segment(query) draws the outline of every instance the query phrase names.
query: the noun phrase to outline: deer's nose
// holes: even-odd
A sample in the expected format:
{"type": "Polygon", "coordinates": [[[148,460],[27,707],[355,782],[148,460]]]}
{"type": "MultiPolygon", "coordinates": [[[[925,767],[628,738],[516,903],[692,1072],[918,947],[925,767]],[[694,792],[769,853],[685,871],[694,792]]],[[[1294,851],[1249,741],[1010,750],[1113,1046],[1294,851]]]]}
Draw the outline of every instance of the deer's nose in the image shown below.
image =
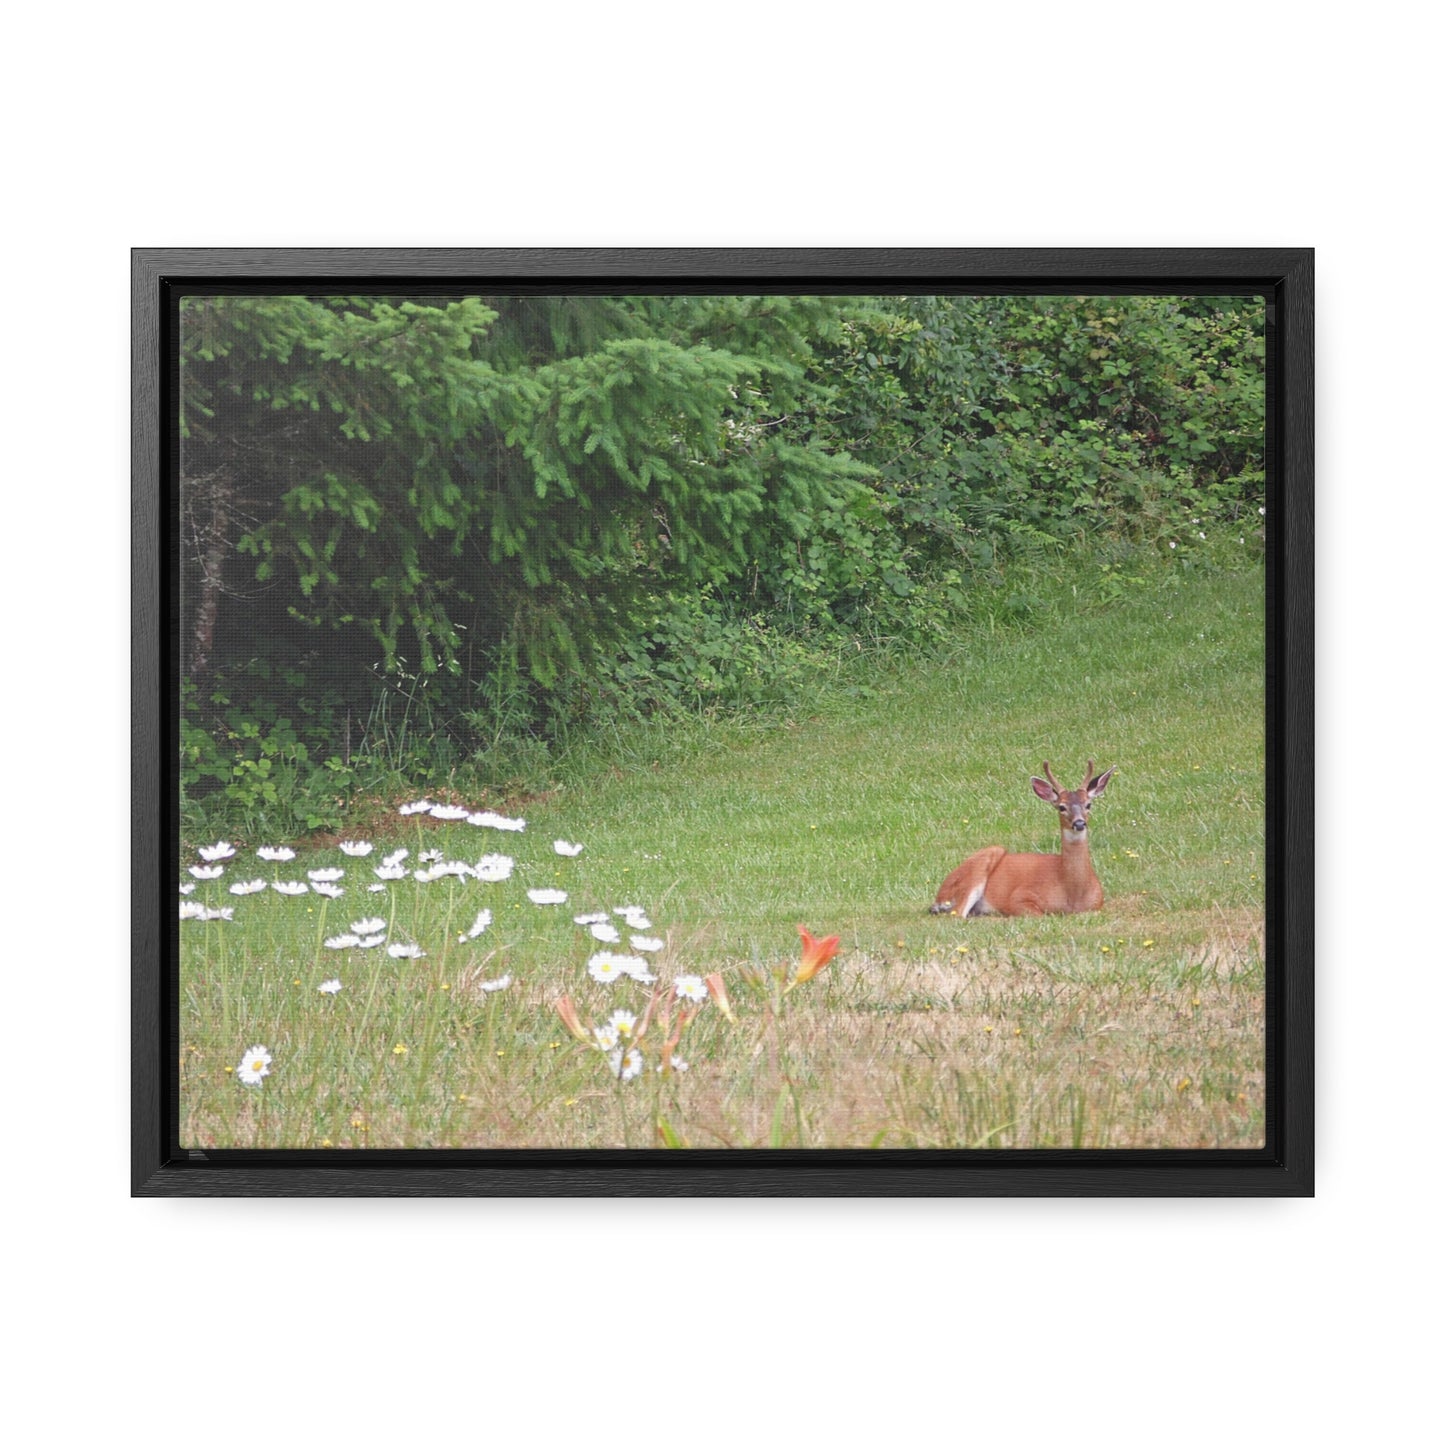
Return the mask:
{"type": "Polygon", "coordinates": [[[1087,819],[1082,817],[1077,817],[1072,820],[1071,825],[1074,831],[1084,831],[1087,827],[1087,819]]]}

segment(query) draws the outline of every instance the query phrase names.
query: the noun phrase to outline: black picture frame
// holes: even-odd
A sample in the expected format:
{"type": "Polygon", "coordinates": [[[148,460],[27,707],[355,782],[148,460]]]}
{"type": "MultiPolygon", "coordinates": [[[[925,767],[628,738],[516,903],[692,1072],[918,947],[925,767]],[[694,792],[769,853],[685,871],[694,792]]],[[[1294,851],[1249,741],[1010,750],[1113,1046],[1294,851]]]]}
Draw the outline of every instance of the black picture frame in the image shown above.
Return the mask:
{"type": "Polygon", "coordinates": [[[827,1195],[852,1196],[1308,1196],[1314,1193],[1314,869],[1313,826],[1314,256],[1311,248],[1143,249],[137,249],[132,252],[132,1083],[131,1193],[138,1197],[262,1196],[827,1195]],[[171,877],[176,865],[174,760],[176,596],[173,581],[169,322],[178,287],[291,291],[338,280],[375,287],[542,285],[554,289],[862,289],[1260,293],[1265,296],[1268,359],[1267,788],[1266,1143],[1260,1151],[1111,1150],[845,1151],[388,1152],[232,1151],[209,1157],[179,1148],[176,1115],[175,919],[171,877]]]}

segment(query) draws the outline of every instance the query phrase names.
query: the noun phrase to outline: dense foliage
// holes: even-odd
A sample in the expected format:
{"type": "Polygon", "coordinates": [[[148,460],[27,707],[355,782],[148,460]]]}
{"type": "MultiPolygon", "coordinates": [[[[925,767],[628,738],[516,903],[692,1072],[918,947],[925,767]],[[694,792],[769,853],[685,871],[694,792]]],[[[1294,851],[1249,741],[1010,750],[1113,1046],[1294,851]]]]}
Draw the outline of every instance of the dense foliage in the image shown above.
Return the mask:
{"type": "Polygon", "coordinates": [[[1013,558],[1084,532],[1161,550],[1263,501],[1263,307],[1253,298],[1088,297],[504,296],[442,298],[195,296],[181,315],[182,791],[187,808],[230,808],[284,831],[332,824],[350,793],[390,769],[418,782],[456,775],[505,783],[562,736],[621,715],[757,703],[793,690],[831,650],[889,639],[920,643],[955,629],[981,597],[1027,610],[1009,579],[1013,558]]]}

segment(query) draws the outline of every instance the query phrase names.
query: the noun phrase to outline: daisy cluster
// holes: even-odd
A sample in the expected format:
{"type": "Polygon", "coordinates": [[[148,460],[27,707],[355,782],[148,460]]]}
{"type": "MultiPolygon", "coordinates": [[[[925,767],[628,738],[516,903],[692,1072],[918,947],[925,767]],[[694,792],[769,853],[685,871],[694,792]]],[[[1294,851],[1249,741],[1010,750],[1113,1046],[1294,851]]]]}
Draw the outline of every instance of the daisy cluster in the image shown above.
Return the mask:
{"type": "Polygon", "coordinates": [[[648,932],[653,926],[644,909],[637,905],[627,904],[612,909],[576,915],[573,923],[587,930],[592,939],[605,944],[621,944],[621,930],[611,919],[618,918],[628,931],[631,952],[615,952],[604,949],[593,954],[587,964],[588,973],[595,982],[609,984],[623,977],[630,977],[641,984],[654,984],[657,976],[652,973],[643,954],[660,952],[666,943],[648,932]]]}
{"type": "MultiPolygon", "coordinates": [[[[338,843],[341,863],[296,870],[294,876],[283,876],[282,866],[297,861],[295,849],[273,844],[255,849],[255,860],[270,867],[271,876],[243,876],[250,872],[233,844],[222,841],[201,848],[180,885],[179,921],[235,922],[237,904],[222,906],[190,897],[204,884],[207,892],[225,890],[233,900],[270,891],[294,898],[315,896],[336,901],[351,891],[383,895],[403,879],[422,886],[449,879],[461,882],[504,883],[514,875],[515,859],[501,852],[484,853],[474,861],[450,858],[440,849],[423,849],[414,856],[406,846],[381,855],[372,841],[349,838],[338,843]],[[242,876],[227,875],[231,868],[242,876]]],[[[390,938],[387,919],[362,913],[340,931],[320,939],[321,947],[339,954],[383,949],[392,959],[411,960],[427,957],[417,941],[390,938]]],[[[523,833],[526,820],[422,799],[399,808],[401,816],[427,815],[442,823],[459,823],[502,832],[523,833]]],[[[247,1050],[234,1072],[246,1087],[255,1089],[270,1072],[272,1056],[258,1044],[247,1050]]],[[[457,940],[467,944],[481,937],[494,922],[491,908],[482,908],[457,940]]],[[[546,907],[567,903],[568,893],[557,888],[531,888],[526,895],[535,906],[546,907]]],[[[510,972],[494,979],[477,979],[474,987],[487,994],[506,989],[513,982],[510,972]]],[[[558,838],[551,847],[559,858],[575,858],[583,852],[582,844],[558,838]]],[[[616,912],[638,930],[650,926],[641,910],[626,908],[616,912]]],[[[339,976],[319,984],[318,993],[333,996],[344,988],[339,976]]],[[[662,940],[634,938],[635,947],[662,949],[662,940]]],[[[615,928],[609,937],[620,940],[615,928]]]]}
{"type": "Polygon", "coordinates": [[[473,811],[462,805],[436,804],[426,798],[401,805],[397,812],[403,816],[428,815],[439,821],[446,822],[464,821],[472,826],[492,828],[501,831],[523,832],[526,827],[525,819],[509,818],[491,811],[473,811]]]}
{"type": "Polygon", "coordinates": [[[665,1075],[686,1072],[689,1064],[675,1052],[699,1005],[711,997],[716,999],[730,1021],[734,1019],[719,975],[705,979],[684,975],[673,980],[671,985],[655,987],[642,1020],[628,1009],[615,1009],[604,1023],[593,1024],[584,1022],[570,996],[563,994],[553,1004],[566,1029],[584,1046],[603,1055],[611,1074],[624,1083],[638,1076],[644,1068],[643,1036],[652,1030],[651,1036],[659,1045],[659,1059],[654,1071],[665,1075]]]}
{"type": "Polygon", "coordinates": [[[600,942],[620,945],[625,928],[631,952],[597,951],[587,960],[587,973],[594,982],[609,987],[626,978],[654,988],[647,1014],[640,1027],[636,1015],[625,1009],[615,1010],[604,1024],[588,1025],[580,1019],[570,997],[565,995],[554,1003],[564,1024],[578,1041],[603,1054],[613,1075],[624,1082],[639,1076],[645,1065],[641,1042],[649,1020],[658,1024],[662,1038],[661,1061],[654,1066],[659,1073],[683,1073],[689,1065],[674,1052],[682,1034],[699,1007],[711,998],[718,999],[730,1022],[733,1017],[720,976],[677,975],[663,986],[645,956],[665,949],[665,941],[649,932],[654,927],[645,909],[632,903],[601,911],[575,915],[573,921],[600,942]]]}

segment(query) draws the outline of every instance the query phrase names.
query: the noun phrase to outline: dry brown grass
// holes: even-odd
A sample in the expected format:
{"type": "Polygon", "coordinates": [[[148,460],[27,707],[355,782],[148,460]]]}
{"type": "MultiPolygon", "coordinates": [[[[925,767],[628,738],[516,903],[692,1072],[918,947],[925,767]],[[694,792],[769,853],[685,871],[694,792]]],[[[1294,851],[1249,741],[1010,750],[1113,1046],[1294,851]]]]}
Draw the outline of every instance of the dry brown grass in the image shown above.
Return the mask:
{"type": "MultiPolygon", "coordinates": [[[[1239,916],[1195,944],[1068,944],[1024,954],[954,929],[947,952],[920,958],[853,952],[778,1006],[765,973],[739,965],[728,976],[740,1022],[734,1027],[708,1006],[692,1025],[680,1051],[691,1065],[683,1075],[621,1086],[608,1075],[599,1055],[553,1038],[525,1052],[526,1089],[503,1057],[480,1058],[484,1081],[475,1076],[454,1143],[474,1147],[616,1148],[658,1145],[659,1119],[691,1147],[1158,1148],[1255,1148],[1263,1145],[1263,928],[1239,916]],[[956,937],[975,939],[957,953],[956,937]]],[[[547,989],[515,999],[518,1008],[546,1010],[547,989]]],[[[380,1144],[376,1120],[366,1143],[380,1144]]]]}

